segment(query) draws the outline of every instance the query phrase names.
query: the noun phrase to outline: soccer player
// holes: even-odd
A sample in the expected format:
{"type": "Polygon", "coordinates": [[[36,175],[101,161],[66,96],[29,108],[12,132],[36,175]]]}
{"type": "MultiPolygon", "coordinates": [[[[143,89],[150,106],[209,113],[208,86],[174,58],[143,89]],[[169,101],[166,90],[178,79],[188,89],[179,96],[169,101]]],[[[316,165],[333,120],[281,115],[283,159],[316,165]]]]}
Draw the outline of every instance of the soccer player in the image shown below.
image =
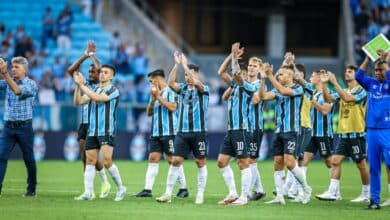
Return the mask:
{"type": "Polygon", "coordinates": [[[231,53],[220,67],[219,74],[226,82],[230,82],[230,86],[223,95],[223,100],[228,101],[228,131],[225,137],[218,156],[218,166],[230,193],[222,200],[217,203],[221,205],[244,205],[248,203],[248,198],[250,195],[251,178],[252,172],[249,167],[250,163],[249,154],[249,147],[251,140],[250,132],[249,107],[251,103],[252,97],[256,90],[255,86],[247,82],[243,76],[247,72],[245,67],[242,72],[237,60],[242,56],[243,50],[238,43],[233,44],[231,53]],[[236,191],[233,172],[229,164],[231,157],[237,157],[237,163],[241,171],[241,195],[239,198],[236,191]],[[227,65],[231,60],[232,62],[233,80],[227,72],[227,65]]]}
{"type": "Polygon", "coordinates": [[[199,67],[193,64],[189,64],[185,54],[174,53],[175,60],[181,60],[181,64],[185,71],[185,83],[176,83],[177,71],[179,67],[178,63],[176,62],[169,76],[168,84],[170,88],[174,90],[178,94],[180,99],[179,106],[178,131],[174,143],[174,149],[172,161],[168,174],[166,190],[164,194],[156,199],[159,202],[171,202],[172,191],[180,171],[180,167],[187,156],[192,150],[198,170],[198,191],[196,197],[195,204],[203,204],[204,200],[204,195],[207,179],[207,171],[206,160],[208,149],[207,124],[207,110],[209,99],[209,88],[200,81],[199,67]]]}
{"type": "Polygon", "coordinates": [[[368,93],[368,99],[366,119],[368,154],[368,158],[370,165],[370,177],[371,185],[370,187],[371,199],[370,203],[366,209],[380,209],[381,171],[382,155],[384,158],[385,164],[390,168],[390,73],[389,65],[385,60],[380,60],[375,63],[375,78],[364,76],[370,59],[367,56],[354,76],[356,80],[368,93]]]}
{"type": "Polygon", "coordinates": [[[354,78],[357,67],[353,65],[347,65],[345,72],[345,80],[347,83],[347,88],[343,90],[338,83],[334,74],[328,72],[329,78],[329,82],[334,85],[337,93],[333,93],[330,98],[327,88],[325,88],[324,96],[326,101],[339,101],[339,110],[338,133],[340,137],[340,140],[332,157],[332,168],[330,184],[328,190],[322,194],[316,195],[316,199],[330,201],[341,200],[340,186],[341,170],[341,164],[345,157],[351,157],[356,164],[359,170],[362,183],[362,194],[350,202],[368,202],[370,197],[369,192],[369,180],[368,171],[366,163],[365,121],[364,123],[365,113],[365,107],[367,96],[366,92],[358,83],[354,78]]]}
{"type": "MultiPolygon", "coordinates": [[[[250,189],[254,190],[253,194],[250,196],[250,200],[259,200],[265,197],[266,195],[262,184],[261,177],[257,164],[257,157],[258,159],[263,136],[264,119],[263,118],[263,101],[256,95],[253,95],[252,101],[250,105],[250,116],[251,122],[252,140],[250,144],[249,150],[250,154],[250,167],[252,174],[252,179],[250,189]]],[[[255,86],[256,90],[255,94],[260,88],[260,81],[259,76],[261,68],[263,64],[262,60],[256,57],[250,57],[248,64],[248,82],[255,86]]]]}
{"type": "MultiPolygon", "coordinates": [[[[302,78],[296,78],[295,80],[299,83],[304,86],[305,90],[309,93],[312,105],[311,109],[310,114],[312,125],[312,130],[310,142],[308,145],[304,146],[304,157],[302,163],[302,167],[305,173],[307,173],[307,167],[310,162],[317,151],[323,159],[326,166],[331,170],[331,153],[333,136],[332,125],[332,103],[326,102],[324,99],[324,89],[327,85],[328,76],[326,70],[319,70],[313,72],[310,79],[310,83],[308,83],[302,78]]],[[[303,199],[298,195],[295,200],[296,201],[303,199]]]]}
{"type": "MultiPolygon", "coordinates": [[[[87,48],[84,54],[74,63],[68,68],[67,73],[71,75],[80,68],[80,66],[86,59],[90,58],[93,62],[89,68],[89,79],[85,84],[93,91],[99,84],[99,70],[101,65],[99,61],[95,55],[96,46],[94,42],[91,41],[87,43],[87,48]]],[[[78,138],[80,151],[80,155],[83,162],[83,166],[85,171],[86,161],[85,142],[88,130],[89,125],[88,124],[90,104],[89,102],[82,105],[82,119],[79,127],[78,134],[78,138]]],[[[110,191],[111,186],[109,182],[105,173],[103,165],[101,161],[97,160],[95,167],[100,177],[102,182],[101,187],[100,198],[104,198],[108,196],[110,191]]],[[[77,90],[75,90],[74,98],[73,103],[79,105],[82,103],[77,102],[76,98],[78,94],[76,94],[77,90]]]]}
{"type": "Polygon", "coordinates": [[[278,72],[278,81],[272,73],[272,68],[269,64],[265,64],[263,69],[261,85],[260,84],[259,96],[261,100],[269,100],[276,99],[277,119],[276,137],[273,143],[274,167],[274,177],[276,189],[276,197],[266,204],[285,204],[282,190],[284,173],[283,169],[285,165],[293,174],[305,191],[302,202],[304,204],[309,203],[312,190],[310,186],[308,186],[304,172],[297,164],[295,157],[297,134],[299,132],[300,120],[300,108],[302,100],[303,88],[293,81],[294,69],[292,65],[283,65],[278,72]],[[265,92],[265,81],[266,75],[275,88],[269,92],[265,92]]]}
{"type": "MultiPolygon", "coordinates": [[[[158,69],[149,73],[148,76],[151,87],[151,99],[147,107],[147,112],[148,116],[152,116],[152,124],[151,135],[149,143],[149,165],[146,173],[144,190],[135,195],[137,197],[152,197],[152,189],[159,170],[159,162],[164,152],[165,153],[168,163],[172,164],[172,155],[174,148],[174,137],[176,133],[175,131],[177,124],[177,115],[176,113],[178,102],[176,93],[170,88],[168,86],[165,80],[165,75],[163,69],[158,69]]],[[[183,167],[181,164],[179,172],[179,179],[180,188],[177,197],[188,197],[188,192],[186,186],[183,167]]],[[[181,60],[175,60],[176,64],[180,64],[181,60]]]]}
{"type": "Polygon", "coordinates": [[[102,158],[104,167],[108,170],[117,187],[117,193],[114,201],[121,201],[125,197],[126,191],[126,187],[122,184],[122,180],[117,166],[113,164],[112,159],[116,121],[115,115],[119,99],[119,92],[117,88],[113,86],[112,81],[115,74],[115,70],[112,66],[106,65],[101,65],[99,78],[100,84],[95,90],[91,90],[86,84],[86,82],[80,72],[76,72],[72,75],[76,84],[77,102],[84,104],[90,102],[90,112],[88,134],[85,145],[86,153],[86,165],[84,177],[84,184],[85,190],[83,194],[75,198],[75,200],[93,200],[93,188],[96,162],[100,151],[102,158]],[[82,97],[80,93],[81,91],[85,94],[82,97]]]}
{"type": "MultiPolygon", "coordinates": [[[[297,142],[296,157],[298,162],[298,166],[302,167],[302,163],[304,156],[304,150],[306,146],[310,143],[312,129],[311,126],[310,113],[311,105],[311,101],[308,97],[307,91],[304,93],[301,107],[300,120],[300,132],[298,133],[297,142]]],[[[283,188],[283,194],[289,198],[293,198],[292,202],[301,202],[303,194],[303,189],[299,185],[299,184],[294,176],[291,171],[287,171],[287,176],[283,188]]],[[[295,57],[291,54],[293,57],[291,62],[295,67],[295,73],[298,78],[305,79],[306,74],[306,70],[303,64],[298,63],[294,64],[295,57]]]]}

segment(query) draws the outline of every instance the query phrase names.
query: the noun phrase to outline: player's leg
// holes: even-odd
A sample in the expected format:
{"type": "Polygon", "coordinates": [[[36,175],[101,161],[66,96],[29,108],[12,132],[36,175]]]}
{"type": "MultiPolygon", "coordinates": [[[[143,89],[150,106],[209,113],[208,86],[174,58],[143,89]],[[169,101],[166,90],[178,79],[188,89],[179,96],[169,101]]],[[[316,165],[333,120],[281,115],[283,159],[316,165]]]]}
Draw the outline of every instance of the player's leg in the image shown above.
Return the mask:
{"type": "Polygon", "coordinates": [[[273,142],[272,147],[274,159],[274,178],[276,193],[276,197],[269,201],[265,203],[268,204],[279,204],[284,205],[285,201],[283,195],[283,184],[284,184],[283,180],[284,176],[284,161],[283,157],[284,153],[283,148],[283,141],[280,133],[275,135],[276,136],[273,142]]]}
{"type": "Polygon", "coordinates": [[[264,198],[266,194],[265,194],[261,179],[261,176],[258,168],[257,161],[258,156],[259,158],[259,153],[263,135],[263,132],[260,130],[255,130],[253,133],[253,140],[250,146],[249,153],[250,151],[250,167],[252,174],[252,179],[250,189],[254,189],[254,193],[250,196],[250,200],[258,200],[264,198]]]}
{"type": "Polygon", "coordinates": [[[152,197],[152,190],[155,180],[156,176],[158,175],[159,167],[159,162],[162,156],[163,150],[163,145],[162,141],[160,137],[151,137],[149,140],[149,147],[148,151],[151,153],[149,153],[148,162],[148,167],[145,176],[145,182],[144,189],[140,192],[134,195],[137,197],[152,197]]]}
{"type": "Polygon", "coordinates": [[[86,155],[85,148],[86,138],[87,134],[88,126],[87,124],[80,124],[78,131],[78,135],[77,139],[79,143],[79,149],[80,159],[81,159],[83,163],[83,167],[85,171],[86,161],[86,155]]]}
{"type": "Polygon", "coordinates": [[[377,130],[371,129],[367,129],[367,140],[368,146],[367,153],[368,159],[370,163],[370,170],[369,168],[370,178],[371,183],[370,185],[371,201],[369,207],[368,205],[368,209],[379,209],[380,197],[381,165],[381,158],[382,156],[380,143],[378,140],[379,136],[379,132],[377,130]]]}
{"type": "Polygon", "coordinates": [[[362,138],[351,138],[350,143],[349,153],[351,157],[356,164],[359,170],[362,183],[362,187],[361,194],[357,197],[354,199],[350,201],[353,202],[369,202],[370,200],[370,189],[369,176],[369,172],[366,160],[366,147],[365,138],[361,137],[362,138]]]}
{"type": "Polygon", "coordinates": [[[114,145],[114,141],[113,137],[109,136],[105,136],[107,137],[103,137],[100,139],[100,143],[106,143],[108,144],[103,144],[101,145],[101,149],[102,159],[104,167],[108,170],[111,176],[111,177],[115,184],[117,188],[117,193],[115,198],[114,201],[122,201],[126,194],[126,188],[123,184],[121,176],[118,167],[113,163],[112,158],[114,145]]]}
{"type": "Polygon", "coordinates": [[[223,177],[225,183],[228,189],[229,193],[224,199],[218,202],[219,205],[226,205],[231,203],[238,199],[238,194],[237,194],[235,182],[233,170],[229,164],[231,157],[235,156],[235,151],[234,153],[233,145],[231,139],[231,131],[228,131],[225,137],[224,138],[223,144],[221,145],[218,157],[217,162],[218,167],[223,177]]]}
{"type": "Polygon", "coordinates": [[[331,168],[332,172],[331,173],[330,183],[328,188],[324,193],[316,195],[315,197],[320,200],[328,201],[332,201],[341,200],[340,186],[341,170],[342,161],[343,161],[346,155],[348,155],[347,148],[349,145],[349,138],[340,138],[339,144],[338,145],[333,156],[331,158],[331,168]]]}
{"type": "Polygon", "coordinates": [[[95,165],[98,158],[99,147],[99,143],[97,139],[97,137],[89,136],[88,136],[86,140],[86,165],[84,173],[84,192],[81,196],[75,197],[75,200],[92,200],[94,197],[94,191],[93,187],[95,174],[95,165]]]}
{"type": "Polygon", "coordinates": [[[244,130],[234,131],[232,138],[238,165],[241,172],[241,194],[239,198],[231,204],[234,205],[244,205],[248,203],[248,199],[250,195],[251,182],[252,178],[252,172],[250,167],[250,163],[249,150],[251,140],[250,133],[244,130]]]}
{"type": "Polygon", "coordinates": [[[207,166],[206,165],[206,161],[208,149],[208,138],[207,133],[200,132],[195,135],[194,136],[191,141],[191,147],[195,160],[198,170],[198,175],[197,179],[198,187],[195,203],[196,204],[203,204],[204,200],[204,194],[206,186],[208,174],[207,166]]]}
{"type": "Polygon", "coordinates": [[[186,134],[182,133],[178,133],[176,137],[175,136],[174,146],[174,150],[173,154],[172,163],[169,168],[168,173],[166,185],[166,190],[164,194],[156,199],[157,202],[171,202],[172,193],[175,183],[177,182],[180,171],[180,166],[181,166],[183,162],[185,157],[189,154],[189,146],[187,142],[187,139],[186,134]]]}

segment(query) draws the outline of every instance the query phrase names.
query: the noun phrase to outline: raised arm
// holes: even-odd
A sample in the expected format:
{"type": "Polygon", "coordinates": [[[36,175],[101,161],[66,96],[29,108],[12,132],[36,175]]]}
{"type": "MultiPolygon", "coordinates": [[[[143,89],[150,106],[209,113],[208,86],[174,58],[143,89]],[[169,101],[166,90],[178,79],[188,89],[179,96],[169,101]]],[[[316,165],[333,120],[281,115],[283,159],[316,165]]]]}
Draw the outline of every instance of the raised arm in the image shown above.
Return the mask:
{"type": "Polygon", "coordinates": [[[232,56],[232,54],[229,54],[229,57],[228,55],[220,66],[218,70],[218,74],[227,85],[230,85],[231,79],[230,75],[227,72],[228,67],[231,62],[232,56]]]}
{"type": "Polygon", "coordinates": [[[225,101],[227,101],[233,91],[233,87],[228,87],[224,92],[222,96],[222,100],[225,101]]]}
{"type": "Polygon", "coordinates": [[[105,102],[109,101],[109,97],[104,93],[98,94],[100,93],[96,93],[89,88],[85,83],[85,80],[80,72],[75,72],[73,75],[74,80],[77,85],[79,86],[81,91],[92,100],[96,102],[105,102]]]}
{"type": "Polygon", "coordinates": [[[96,68],[100,68],[101,66],[100,62],[99,62],[95,56],[96,46],[94,42],[92,41],[88,41],[87,43],[87,47],[83,55],[67,69],[67,72],[71,75],[76,71],[77,71],[82,63],[90,56],[96,68]]]}
{"type": "Polygon", "coordinates": [[[0,59],[0,71],[2,75],[6,81],[9,87],[13,93],[17,95],[21,95],[22,92],[20,88],[17,84],[12,78],[9,74],[8,71],[7,66],[7,62],[5,62],[1,57],[0,59]]]}
{"type": "MultiPolygon", "coordinates": [[[[339,84],[335,76],[336,75],[328,71],[329,78],[329,82],[335,87],[336,91],[340,96],[340,98],[344,100],[346,102],[355,102],[357,101],[354,96],[350,94],[343,90],[341,86],[339,84]]],[[[329,100],[330,94],[327,94],[325,99],[325,100],[329,100]]]]}
{"type": "Polygon", "coordinates": [[[90,100],[90,98],[88,96],[84,95],[82,97],[81,92],[79,85],[76,84],[74,92],[73,103],[76,105],[80,105],[88,103],[90,100]]]}
{"type": "Polygon", "coordinates": [[[177,92],[180,90],[180,87],[178,83],[176,83],[177,73],[179,67],[181,62],[181,56],[179,52],[177,51],[175,51],[174,54],[174,59],[175,63],[174,66],[171,71],[168,78],[168,84],[171,89],[177,92]]]}
{"type": "Polygon", "coordinates": [[[313,96],[312,103],[313,107],[317,109],[322,115],[326,115],[331,111],[332,105],[330,103],[323,101],[319,102],[314,98],[314,94],[313,96]]]}
{"type": "Polygon", "coordinates": [[[367,55],[363,62],[360,66],[360,67],[355,74],[355,78],[361,86],[367,90],[369,89],[369,86],[373,80],[372,78],[365,76],[365,72],[370,61],[367,55]]]}
{"type": "Polygon", "coordinates": [[[278,81],[270,71],[267,71],[266,73],[268,78],[271,82],[271,83],[276,90],[283,96],[295,96],[294,90],[288,87],[285,87],[278,82],[278,81]]]}
{"type": "Polygon", "coordinates": [[[167,108],[170,112],[172,112],[176,111],[177,107],[177,103],[175,102],[170,102],[169,100],[165,100],[160,94],[160,91],[157,86],[156,88],[157,88],[153,95],[158,100],[160,104],[167,108]]]}
{"type": "Polygon", "coordinates": [[[262,81],[261,79],[260,88],[258,92],[259,103],[262,100],[271,100],[275,99],[275,94],[272,92],[266,92],[265,90],[265,86],[266,76],[269,74],[273,75],[272,74],[272,66],[271,66],[267,63],[265,63],[262,68],[261,75],[262,81]],[[266,72],[271,72],[267,74],[266,72]]]}
{"type": "Polygon", "coordinates": [[[202,93],[205,92],[205,88],[204,84],[200,81],[200,73],[195,74],[194,71],[195,70],[190,70],[188,67],[188,61],[187,57],[183,54],[181,54],[181,63],[186,73],[189,74],[194,86],[197,87],[198,91],[202,93]]]}

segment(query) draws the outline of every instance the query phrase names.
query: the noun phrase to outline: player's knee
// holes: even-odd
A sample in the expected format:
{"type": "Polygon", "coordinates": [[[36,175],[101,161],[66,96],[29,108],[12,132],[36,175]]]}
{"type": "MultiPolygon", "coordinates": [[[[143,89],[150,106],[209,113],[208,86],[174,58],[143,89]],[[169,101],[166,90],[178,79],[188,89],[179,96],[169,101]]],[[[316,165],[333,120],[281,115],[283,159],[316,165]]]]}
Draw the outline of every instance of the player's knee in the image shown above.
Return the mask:
{"type": "Polygon", "coordinates": [[[206,164],[206,160],[196,160],[197,167],[200,168],[205,166],[206,164]]]}
{"type": "Polygon", "coordinates": [[[224,160],[218,159],[217,164],[218,168],[223,168],[227,166],[228,162],[227,162],[224,160]]]}
{"type": "Polygon", "coordinates": [[[103,163],[104,167],[108,169],[109,168],[112,166],[112,160],[104,160],[103,163]]]}
{"type": "Polygon", "coordinates": [[[93,158],[88,158],[87,156],[86,160],[86,164],[91,165],[95,165],[97,161],[97,159],[93,158]]]}
{"type": "Polygon", "coordinates": [[[179,166],[183,163],[182,162],[181,160],[177,158],[173,158],[172,161],[172,165],[175,166],[179,166]]]}
{"type": "Polygon", "coordinates": [[[359,170],[362,170],[367,168],[367,166],[365,160],[366,159],[361,159],[360,161],[356,162],[356,165],[359,170]]]}
{"type": "Polygon", "coordinates": [[[341,160],[337,158],[332,158],[331,161],[331,166],[336,167],[340,166],[341,162],[341,160]]]}

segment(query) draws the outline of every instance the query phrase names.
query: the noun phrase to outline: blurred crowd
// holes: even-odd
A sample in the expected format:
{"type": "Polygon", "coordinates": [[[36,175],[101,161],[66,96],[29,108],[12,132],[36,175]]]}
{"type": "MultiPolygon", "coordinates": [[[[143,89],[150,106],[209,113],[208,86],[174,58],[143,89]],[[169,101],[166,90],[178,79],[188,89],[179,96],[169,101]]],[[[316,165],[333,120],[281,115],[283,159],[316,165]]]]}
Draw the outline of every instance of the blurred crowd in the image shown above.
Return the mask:
{"type": "Polygon", "coordinates": [[[379,34],[382,33],[388,38],[390,38],[390,0],[350,0],[350,4],[354,20],[354,39],[356,59],[356,63],[362,63],[365,56],[365,54],[362,49],[362,46],[379,34]]]}

